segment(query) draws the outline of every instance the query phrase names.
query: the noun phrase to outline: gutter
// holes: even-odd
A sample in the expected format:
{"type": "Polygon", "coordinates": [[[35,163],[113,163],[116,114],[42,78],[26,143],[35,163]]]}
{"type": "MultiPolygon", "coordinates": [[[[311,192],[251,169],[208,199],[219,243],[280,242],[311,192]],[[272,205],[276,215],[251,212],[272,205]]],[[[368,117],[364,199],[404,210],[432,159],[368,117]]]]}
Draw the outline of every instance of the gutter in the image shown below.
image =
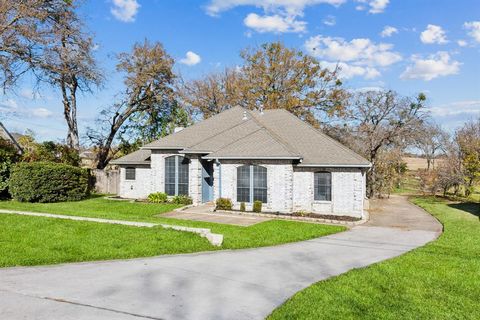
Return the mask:
{"type": "Polygon", "coordinates": [[[160,150],[164,149],[171,150],[184,150],[185,148],[186,147],[173,146],[169,146],[165,147],[161,146],[157,147],[153,147],[143,146],[144,147],[140,147],[140,149],[149,150],[160,150]]]}
{"type": "Polygon", "coordinates": [[[216,157],[208,156],[204,156],[206,157],[202,157],[202,159],[211,160],[221,159],[228,160],[301,160],[302,158],[297,156],[295,157],[270,157],[266,156],[262,157],[250,157],[234,156],[216,157]]]}
{"type": "Polygon", "coordinates": [[[364,168],[369,168],[372,166],[370,162],[369,164],[298,164],[297,167],[327,167],[354,168],[359,168],[357,167],[364,168]]]}

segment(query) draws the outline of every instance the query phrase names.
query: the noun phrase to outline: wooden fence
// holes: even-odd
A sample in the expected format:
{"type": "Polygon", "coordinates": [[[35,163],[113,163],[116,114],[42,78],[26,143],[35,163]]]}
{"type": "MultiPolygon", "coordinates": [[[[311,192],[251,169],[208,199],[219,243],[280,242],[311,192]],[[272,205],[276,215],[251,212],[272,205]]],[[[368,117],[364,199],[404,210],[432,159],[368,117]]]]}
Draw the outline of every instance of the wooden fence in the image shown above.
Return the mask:
{"type": "Polygon", "coordinates": [[[95,177],[95,188],[96,192],[106,194],[118,194],[119,190],[120,176],[120,169],[112,170],[104,170],[96,169],[91,171],[95,177]]]}

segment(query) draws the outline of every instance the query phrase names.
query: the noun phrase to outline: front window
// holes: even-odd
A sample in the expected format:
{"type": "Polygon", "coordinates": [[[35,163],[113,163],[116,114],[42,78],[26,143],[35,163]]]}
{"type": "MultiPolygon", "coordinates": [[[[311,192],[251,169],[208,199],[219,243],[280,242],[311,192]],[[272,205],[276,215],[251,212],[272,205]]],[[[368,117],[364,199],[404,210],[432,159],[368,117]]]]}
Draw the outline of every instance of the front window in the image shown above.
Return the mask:
{"type": "Polygon", "coordinates": [[[263,203],[267,203],[267,170],[265,167],[253,165],[245,165],[237,168],[237,202],[251,202],[259,200],[263,203]]]}
{"type": "Polygon", "coordinates": [[[128,180],[135,180],[136,176],[136,171],[134,167],[127,167],[125,170],[125,179],[128,180]]]}
{"type": "Polygon", "coordinates": [[[165,193],[170,196],[181,195],[188,195],[189,160],[187,158],[180,156],[171,156],[166,158],[165,159],[165,193]]]}
{"type": "Polygon", "coordinates": [[[331,201],[331,173],[329,172],[316,172],[314,175],[314,200],[321,201],[331,201]]]}

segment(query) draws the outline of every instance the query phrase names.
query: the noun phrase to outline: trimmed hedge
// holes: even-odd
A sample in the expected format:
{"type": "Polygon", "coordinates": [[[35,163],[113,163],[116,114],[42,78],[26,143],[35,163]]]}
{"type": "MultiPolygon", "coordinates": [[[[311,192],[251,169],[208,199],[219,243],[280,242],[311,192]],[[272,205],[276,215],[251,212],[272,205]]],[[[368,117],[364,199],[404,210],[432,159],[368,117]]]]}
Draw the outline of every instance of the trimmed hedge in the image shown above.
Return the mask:
{"type": "Polygon", "coordinates": [[[254,200],[253,207],[253,212],[260,213],[262,210],[262,202],[258,200],[256,200],[255,202],[254,200]]]}
{"type": "Polygon", "coordinates": [[[218,198],[216,201],[216,210],[232,210],[233,204],[232,206],[232,201],[228,198],[218,198]]]}
{"type": "Polygon", "coordinates": [[[154,193],[149,194],[147,200],[151,203],[167,203],[168,201],[168,197],[166,193],[158,192],[154,193]]]}
{"type": "Polygon", "coordinates": [[[90,192],[90,176],[88,170],[64,164],[49,162],[34,162],[30,163],[19,163],[13,166],[9,182],[9,192],[15,200],[23,202],[41,202],[46,203],[50,202],[73,201],[81,200],[87,197],[90,192]]]}
{"type": "Polygon", "coordinates": [[[191,205],[193,202],[191,197],[184,195],[179,195],[173,197],[170,202],[174,204],[187,205],[191,205]]]}

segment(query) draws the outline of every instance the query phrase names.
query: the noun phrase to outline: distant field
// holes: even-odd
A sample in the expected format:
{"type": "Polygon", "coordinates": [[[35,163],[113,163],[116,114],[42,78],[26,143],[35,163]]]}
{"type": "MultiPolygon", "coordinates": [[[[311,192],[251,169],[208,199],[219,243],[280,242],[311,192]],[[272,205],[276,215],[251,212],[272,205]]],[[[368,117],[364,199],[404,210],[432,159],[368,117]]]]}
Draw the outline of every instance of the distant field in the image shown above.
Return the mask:
{"type": "MultiPolygon", "coordinates": [[[[407,163],[407,166],[408,170],[413,170],[413,171],[421,169],[426,169],[427,167],[427,163],[426,159],[417,157],[403,157],[402,160],[407,163]]],[[[436,159],[435,162],[435,167],[436,167],[444,160],[440,159],[436,159]]]]}

